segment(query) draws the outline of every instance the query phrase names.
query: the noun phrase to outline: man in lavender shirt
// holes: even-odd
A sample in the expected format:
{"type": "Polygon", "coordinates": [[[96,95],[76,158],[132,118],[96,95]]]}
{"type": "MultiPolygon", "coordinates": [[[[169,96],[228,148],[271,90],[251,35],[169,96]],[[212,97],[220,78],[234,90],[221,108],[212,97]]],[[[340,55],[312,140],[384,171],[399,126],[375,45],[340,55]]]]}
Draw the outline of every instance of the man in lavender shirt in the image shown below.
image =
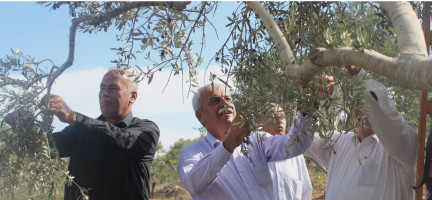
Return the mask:
{"type": "Polygon", "coordinates": [[[217,85],[207,85],[200,88],[194,96],[192,101],[196,117],[208,131],[206,137],[186,147],[180,152],[177,170],[184,186],[190,193],[193,200],[210,200],[214,199],[235,200],[259,200],[274,199],[271,179],[266,177],[270,177],[268,162],[288,159],[302,154],[311,145],[311,135],[304,129],[306,121],[296,120],[297,126],[293,126],[288,134],[269,137],[260,142],[255,135],[250,135],[250,140],[252,144],[248,146],[249,152],[247,157],[241,154],[241,145],[244,138],[250,134],[249,125],[247,121],[240,123],[241,119],[246,117],[245,113],[237,114],[230,95],[224,86],[217,85]]]}

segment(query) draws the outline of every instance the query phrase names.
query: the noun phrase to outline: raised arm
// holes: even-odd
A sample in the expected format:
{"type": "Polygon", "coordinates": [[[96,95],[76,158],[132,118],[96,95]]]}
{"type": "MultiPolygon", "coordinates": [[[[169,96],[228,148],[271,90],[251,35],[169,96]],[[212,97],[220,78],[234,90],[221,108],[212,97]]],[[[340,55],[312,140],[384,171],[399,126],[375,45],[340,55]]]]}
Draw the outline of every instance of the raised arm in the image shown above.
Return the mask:
{"type": "Polygon", "coordinates": [[[77,113],[77,118],[75,126],[78,128],[81,128],[85,130],[94,130],[106,135],[110,137],[115,141],[116,147],[122,150],[129,157],[133,159],[137,159],[152,160],[156,150],[159,138],[159,129],[156,124],[149,120],[143,120],[136,118],[132,120],[129,126],[121,128],[116,126],[109,122],[96,119],[89,118],[81,114],[77,113]]]}
{"type": "MultiPolygon", "coordinates": [[[[415,163],[417,147],[418,147],[417,140],[417,135],[413,128],[409,126],[397,109],[394,102],[389,97],[387,88],[382,84],[372,79],[364,80],[364,86],[368,92],[366,92],[364,98],[372,108],[370,112],[366,113],[373,130],[380,140],[386,150],[391,157],[400,162],[406,167],[410,167],[406,170],[411,170],[415,163]]],[[[360,74],[366,73],[362,69],[359,73],[360,74]]]]}
{"type": "Polygon", "coordinates": [[[269,162],[287,159],[303,154],[310,146],[312,141],[310,133],[305,129],[305,123],[308,118],[301,119],[297,118],[295,121],[296,125],[292,125],[288,133],[284,135],[275,135],[271,137],[266,138],[263,142],[255,142],[257,147],[258,151],[262,151],[263,154],[269,162]]]}
{"type": "MultiPolygon", "coordinates": [[[[234,119],[228,134],[224,141],[219,144],[215,149],[213,146],[215,144],[205,144],[210,142],[204,139],[187,147],[180,152],[179,160],[177,168],[180,178],[187,190],[192,194],[199,195],[203,193],[210,188],[220,173],[225,164],[229,161],[233,151],[240,145],[245,137],[250,135],[250,130],[249,123],[246,112],[240,112],[234,119]]],[[[211,138],[212,142],[217,140],[212,135],[208,135],[206,139],[211,138]]]]}
{"type": "Polygon", "coordinates": [[[87,133],[94,131],[111,137],[115,143],[117,148],[121,149],[129,158],[134,159],[152,160],[155,153],[159,137],[159,130],[155,123],[148,120],[142,120],[135,118],[128,127],[120,128],[108,122],[102,120],[90,118],[79,113],[76,113],[76,122],[73,126],[69,126],[60,132],[54,133],[53,137],[56,143],[56,146],[60,153],[60,156],[65,157],[69,156],[75,147],[76,143],[75,141],[78,134],[87,133]]]}
{"type": "Polygon", "coordinates": [[[331,150],[327,149],[324,148],[324,143],[325,145],[324,139],[320,138],[317,134],[314,134],[313,140],[311,145],[309,149],[307,149],[306,153],[314,160],[319,164],[327,168],[329,167],[329,165],[331,154],[331,150]]]}
{"type": "Polygon", "coordinates": [[[128,126],[123,127],[119,127],[109,122],[98,119],[92,119],[70,109],[61,97],[56,95],[51,94],[49,100],[47,96],[42,98],[42,102],[47,103],[48,100],[48,109],[50,113],[56,115],[60,121],[70,124],[70,126],[66,128],[61,132],[53,134],[56,144],[61,156],[69,156],[75,144],[74,143],[76,136],[81,132],[97,131],[112,138],[118,148],[122,150],[128,158],[135,159],[152,160],[156,149],[159,138],[159,129],[154,122],[147,120],[141,120],[137,118],[133,118],[128,126]]]}

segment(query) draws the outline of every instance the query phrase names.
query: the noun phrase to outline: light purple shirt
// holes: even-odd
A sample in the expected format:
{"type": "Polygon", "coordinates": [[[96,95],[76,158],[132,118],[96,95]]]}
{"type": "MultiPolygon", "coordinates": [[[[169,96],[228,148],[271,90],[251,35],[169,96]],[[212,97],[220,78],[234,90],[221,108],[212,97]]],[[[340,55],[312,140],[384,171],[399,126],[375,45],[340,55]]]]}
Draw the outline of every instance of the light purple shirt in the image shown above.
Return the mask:
{"type": "MultiPolygon", "coordinates": [[[[278,161],[294,157],[302,154],[311,145],[311,136],[304,128],[304,121],[296,128],[294,125],[290,130],[290,134],[267,137],[264,141],[260,142],[255,133],[250,136],[253,146],[248,146],[249,150],[249,158],[245,157],[241,152],[240,146],[235,149],[233,153],[228,152],[218,140],[209,133],[207,133],[206,137],[184,148],[180,153],[177,168],[180,178],[185,188],[190,192],[191,196],[194,200],[210,200],[214,199],[235,200],[260,200],[273,199],[272,186],[271,178],[263,179],[259,177],[271,177],[269,172],[267,162],[278,161]],[[299,142],[293,142],[294,139],[299,142]],[[263,163],[262,160],[268,161],[263,163]]],[[[300,120],[296,119],[299,125],[300,120]]]]}

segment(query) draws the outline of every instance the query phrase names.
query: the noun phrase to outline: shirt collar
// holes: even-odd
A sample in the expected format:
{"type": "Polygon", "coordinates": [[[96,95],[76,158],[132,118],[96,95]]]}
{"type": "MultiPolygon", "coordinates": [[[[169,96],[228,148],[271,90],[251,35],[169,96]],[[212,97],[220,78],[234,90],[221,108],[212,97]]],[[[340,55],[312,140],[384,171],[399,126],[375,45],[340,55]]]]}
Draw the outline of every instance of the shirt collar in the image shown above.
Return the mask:
{"type": "Polygon", "coordinates": [[[207,135],[206,135],[205,139],[209,145],[210,143],[210,145],[215,148],[222,142],[220,141],[213,136],[212,134],[207,131],[207,135]]]}
{"type": "MultiPolygon", "coordinates": [[[[373,134],[363,139],[364,140],[360,143],[374,143],[379,142],[379,139],[375,133],[373,133],[373,134]]],[[[353,134],[352,140],[353,144],[357,141],[356,140],[357,134],[353,134]]]]}
{"type": "MultiPolygon", "coordinates": [[[[130,125],[132,121],[133,117],[132,112],[129,112],[128,115],[127,115],[120,121],[115,124],[114,125],[120,128],[124,128],[130,125]]],[[[106,121],[104,117],[102,116],[104,115],[100,115],[97,119],[104,121],[106,121]]]]}

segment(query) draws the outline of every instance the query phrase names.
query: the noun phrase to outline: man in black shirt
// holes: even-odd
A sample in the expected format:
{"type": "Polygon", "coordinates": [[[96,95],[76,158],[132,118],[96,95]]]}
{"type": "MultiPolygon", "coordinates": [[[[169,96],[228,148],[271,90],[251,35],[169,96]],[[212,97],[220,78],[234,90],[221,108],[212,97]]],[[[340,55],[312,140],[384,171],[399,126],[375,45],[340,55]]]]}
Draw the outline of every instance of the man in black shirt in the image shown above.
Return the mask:
{"type": "MultiPolygon", "coordinates": [[[[159,129],[155,123],[149,120],[133,117],[131,111],[132,106],[137,97],[137,84],[133,82],[133,78],[129,77],[130,72],[126,71],[116,73],[116,70],[111,70],[104,75],[100,88],[99,98],[102,115],[95,119],[90,118],[69,108],[61,97],[52,94],[41,99],[43,103],[48,103],[48,112],[57,116],[59,120],[70,125],[60,132],[52,134],[61,157],[70,157],[69,167],[70,175],[75,177],[74,181],[81,187],[87,190],[91,200],[122,200],[126,199],[131,200],[149,199],[150,195],[149,188],[149,176],[159,137],[159,129]]],[[[80,188],[73,184],[65,187],[65,199],[70,200],[82,199],[80,188]]]]}

